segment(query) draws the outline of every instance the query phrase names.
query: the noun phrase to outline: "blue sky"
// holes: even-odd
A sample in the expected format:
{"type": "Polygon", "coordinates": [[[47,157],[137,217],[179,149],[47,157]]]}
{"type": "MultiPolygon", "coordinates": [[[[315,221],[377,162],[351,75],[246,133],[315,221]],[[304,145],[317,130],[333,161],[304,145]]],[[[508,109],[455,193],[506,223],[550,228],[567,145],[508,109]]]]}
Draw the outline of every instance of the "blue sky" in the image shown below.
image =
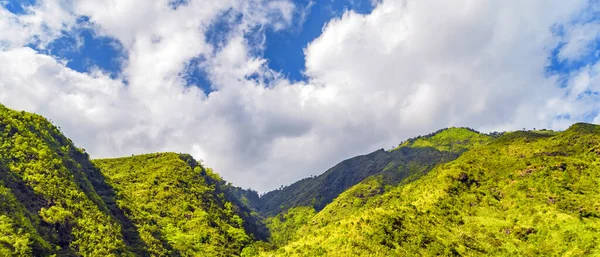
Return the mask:
{"type": "MultiPolygon", "coordinates": [[[[301,25],[287,30],[279,31],[268,30],[266,34],[266,48],[263,55],[269,60],[269,67],[275,70],[280,71],[294,81],[305,79],[302,73],[304,69],[304,55],[303,50],[308,43],[312,41],[320,35],[324,25],[332,19],[340,17],[347,10],[351,10],[355,12],[363,14],[370,13],[373,8],[370,0],[347,0],[343,1],[339,0],[311,1],[304,0],[302,1],[294,1],[297,5],[306,7],[308,14],[301,25]]],[[[300,16],[295,19],[299,20],[300,16]]]]}
{"type": "Polygon", "coordinates": [[[5,5],[5,6],[10,12],[18,14],[22,14],[26,12],[25,11],[26,7],[30,6],[36,2],[35,0],[9,0],[5,5]]]}
{"type": "MultiPolygon", "coordinates": [[[[294,0],[298,9],[295,14],[292,26],[281,30],[275,30],[271,28],[261,31],[257,30],[257,33],[265,33],[265,48],[256,53],[268,59],[268,67],[281,73],[291,81],[302,81],[307,79],[303,73],[305,69],[304,48],[321,34],[323,28],[330,20],[339,18],[347,11],[351,11],[361,14],[368,14],[373,10],[374,6],[370,0],[328,0],[324,1],[304,0],[294,0]]],[[[80,72],[88,72],[93,68],[98,68],[110,74],[113,78],[118,76],[121,71],[122,62],[126,60],[127,56],[118,40],[105,36],[97,35],[88,23],[88,17],[80,16],[77,21],[79,26],[75,29],[70,31],[63,31],[63,36],[56,39],[43,49],[38,49],[34,43],[29,46],[42,53],[48,54],[67,61],[67,67],[80,72]]],[[[559,60],[557,55],[565,43],[558,43],[549,56],[546,72],[548,76],[559,75],[563,81],[567,80],[570,73],[592,63],[596,63],[600,58],[600,38],[588,46],[594,50],[576,60],[559,60]]],[[[230,24],[230,12],[226,12],[221,19],[214,22],[207,34],[207,41],[217,48],[222,46],[229,31],[235,24],[230,24]]],[[[197,64],[201,63],[203,58],[196,58],[188,63],[188,67],[182,75],[189,84],[197,85],[207,92],[213,92],[204,70],[197,68],[197,64]]],[[[28,6],[35,4],[37,0],[9,0],[4,7],[16,14],[23,14],[28,6]]],[[[600,19],[600,13],[594,12],[573,21],[584,23],[600,19]]],[[[561,26],[551,28],[557,34],[563,34],[561,26]]],[[[184,1],[173,2],[173,7],[185,3],[184,1]]],[[[241,15],[233,19],[239,22],[241,15]]]]}
{"type": "MultiPolygon", "coordinates": [[[[126,58],[121,45],[117,40],[108,37],[97,35],[92,28],[83,28],[72,31],[66,32],[64,36],[53,41],[44,49],[37,49],[39,52],[51,55],[61,59],[67,60],[67,67],[80,72],[88,72],[95,67],[109,73],[114,77],[118,75],[121,69],[121,64],[126,58]]],[[[84,24],[86,19],[82,18],[80,22],[84,24]]]]}
{"type": "MultiPolygon", "coordinates": [[[[299,7],[294,16],[293,26],[277,31],[271,28],[256,33],[265,33],[265,48],[258,53],[268,60],[268,67],[281,73],[292,81],[299,81],[307,79],[303,74],[305,61],[303,50],[309,43],[320,35],[323,27],[331,20],[342,16],[344,12],[350,10],[357,13],[366,14],[370,13],[374,7],[370,0],[328,0],[324,1],[304,0],[297,0],[293,2],[299,7]],[[301,11],[306,13],[303,18],[301,11]]],[[[88,23],[88,18],[83,16],[78,18],[78,27],[72,31],[63,31],[63,36],[54,40],[44,49],[39,49],[33,44],[29,45],[38,51],[67,61],[67,67],[80,72],[88,72],[93,68],[98,68],[114,77],[118,76],[121,70],[121,64],[127,57],[118,41],[109,37],[97,35],[88,23]]],[[[214,22],[206,36],[208,41],[217,48],[222,45],[228,32],[234,24],[229,24],[231,12],[226,12],[221,19],[214,22]]],[[[203,58],[198,58],[191,61],[183,76],[189,84],[197,85],[207,92],[213,91],[204,71],[194,68],[203,58]]],[[[13,13],[20,14],[24,13],[24,9],[35,3],[35,0],[9,0],[6,5],[7,9],[13,13]]],[[[175,2],[173,6],[184,3],[184,1],[175,2]]],[[[239,16],[233,19],[239,21],[239,16]]]]}

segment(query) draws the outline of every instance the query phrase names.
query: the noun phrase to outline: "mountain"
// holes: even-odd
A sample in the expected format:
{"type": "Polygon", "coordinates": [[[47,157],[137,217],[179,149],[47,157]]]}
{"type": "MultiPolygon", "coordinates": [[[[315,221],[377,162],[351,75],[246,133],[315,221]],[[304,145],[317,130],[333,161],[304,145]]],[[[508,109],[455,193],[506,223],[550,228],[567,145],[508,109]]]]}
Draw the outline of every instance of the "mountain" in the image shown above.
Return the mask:
{"type": "Polygon", "coordinates": [[[267,238],[268,232],[259,218],[243,200],[247,198],[258,198],[258,193],[234,187],[224,181],[215,173],[199,164],[190,155],[170,153],[149,154],[131,157],[91,161],[83,149],[75,147],[55,126],[39,115],[13,111],[0,105],[0,256],[49,256],[55,254],[59,256],[230,256],[237,255],[245,245],[253,241],[267,238]]]}
{"type": "Polygon", "coordinates": [[[441,151],[448,151],[461,153],[474,147],[488,144],[493,138],[496,138],[502,135],[502,133],[482,134],[470,128],[462,128],[452,127],[448,128],[442,129],[430,134],[409,139],[399,145],[396,149],[400,149],[404,147],[421,148],[431,147],[441,151]]]}
{"type": "Polygon", "coordinates": [[[137,230],[139,237],[136,243],[140,250],[146,249],[151,256],[231,256],[239,253],[244,245],[256,239],[265,239],[267,235],[266,228],[261,231],[261,223],[251,215],[250,210],[236,203],[230,192],[229,186],[215,173],[211,169],[205,168],[194,160],[190,155],[171,153],[155,153],[121,158],[94,160],[93,163],[101,170],[106,182],[115,192],[114,196],[100,192],[101,197],[108,203],[123,211],[127,219],[137,230]]]}
{"type": "Polygon", "coordinates": [[[441,256],[600,256],[600,126],[580,122],[561,132],[540,130],[485,134],[466,128],[447,128],[428,135],[410,139],[389,151],[382,150],[345,160],[319,176],[306,179],[259,197],[257,192],[235,187],[187,154],[169,153],[153,153],[119,158],[91,160],[85,150],[77,147],[55,126],[39,115],[14,111],[0,105],[0,256],[441,256]]]}
{"type": "Polygon", "coordinates": [[[62,135],[58,129],[41,116],[22,112],[11,111],[0,104],[0,256],[44,256],[52,254],[63,256],[75,256],[79,255],[94,256],[126,255],[131,253],[126,246],[127,242],[121,232],[121,226],[118,219],[110,212],[105,202],[101,199],[90,181],[90,177],[102,177],[98,170],[93,167],[87,155],[82,149],[75,147],[71,141],[62,135]]]}
{"type": "Polygon", "coordinates": [[[421,178],[405,184],[401,184],[380,195],[365,197],[382,183],[380,178],[372,177],[352,187],[318,213],[305,215],[305,220],[295,233],[287,238],[285,245],[274,247],[257,244],[247,248],[244,252],[262,256],[507,256],[600,256],[599,238],[600,222],[600,126],[580,123],[572,126],[566,131],[558,133],[550,131],[520,131],[507,133],[483,145],[468,150],[455,160],[437,166],[421,178]]]}
{"type": "Polygon", "coordinates": [[[355,157],[341,162],[319,176],[304,179],[283,188],[266,193],[260,199],[261,212],[268,217],[298,206],[311,206],[318,211],[322,209],[341,193],[370,176],[381,175],[384,182],[381,189],[386,185],[395,185],[407,178],[415,179],[424,174],[438,164],[447,162],[455,159],[463,152],[473,147],[485,144],[493,138],[467,128],[446,128],[425,136],[409,139],[391,151],[381,149],[369,154],[355,157]]]}

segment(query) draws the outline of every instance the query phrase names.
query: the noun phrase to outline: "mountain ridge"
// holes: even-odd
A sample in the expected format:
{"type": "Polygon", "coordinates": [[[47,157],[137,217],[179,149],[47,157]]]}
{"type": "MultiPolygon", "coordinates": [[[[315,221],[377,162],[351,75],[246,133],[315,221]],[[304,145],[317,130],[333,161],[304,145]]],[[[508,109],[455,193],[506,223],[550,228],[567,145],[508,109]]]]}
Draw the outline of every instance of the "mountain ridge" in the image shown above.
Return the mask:
{"type": "Polygon", "coordinates": [[[263,215],[272,216],[298,206],[312,206],[315,210],[319,211],[345,190],[371,176],[381,174],[386,185],[394,185],[407,178],[415,179],[437,164],[457,158],[463,152],[471,148],[486,144],[492,140],[492,136],[480,133],[472,129],[451,127],[439,130],[428,135],[411,138],[401,143],[395,148],[388,151],[380,149],[368,154],[356,156],[342,161],[318,176],[303,179],[292,184],[263,194],[260,198],[263,215]]]}
{"type": "MultiPolygon", "coordinates": [[[[600,158],[600,125],[579,123],[562,132],[534,131],[519,131],[506,133],[490,144],[469,150],[455,160],[439,165],[420,179],[401,185],[352,207],[352,202],[360,199],[361,192],[368,192],[374,187],[360,183],[344,193],[322,211],[311,217],[283,244],[273,247],[256,244],[249,248],[255,255],[268,256],[471,256],[559,255],[564,256],[598,255],[600,251],[596,244],[600,227],[600,209],[598,205],[600,158]]],[[[378,185],[377,180],[371,179],[367,183],[378,185]]]]}
{"type": "Polygon", "coordinates": [[[428,135],[412,138],[387,151],[382,149],[342,161],[319,176],[300,181],[269,195],[271,201],[267,207],[257,192],[233,186],[188,154],[166,152],[93,160],[53,125],[40,115],[14,111],[0,105],[0,255],[7,256],[347,256],[416,256],[599,255],[600,203],[600,125],[577,123],[563,131],[535,130],[485,134],[466,128],[447,128],[428,135]]]}

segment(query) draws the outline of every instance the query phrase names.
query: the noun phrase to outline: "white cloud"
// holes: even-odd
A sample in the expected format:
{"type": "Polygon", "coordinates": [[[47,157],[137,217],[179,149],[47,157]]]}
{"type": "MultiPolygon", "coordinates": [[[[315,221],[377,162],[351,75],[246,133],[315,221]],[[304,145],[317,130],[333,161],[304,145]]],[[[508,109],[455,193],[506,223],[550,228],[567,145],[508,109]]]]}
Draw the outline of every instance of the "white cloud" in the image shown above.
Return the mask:
{"type": "Polygon", "coordinates": [[[551,51],[559,40],[550,30],[553,25],[567,23],[570,16],[580,11],[585,2],[553,3],[516,2],[496,3],[468,1],[459,4],[455,2],[407,1],[383,1],[370,15],[364,15],[348,12],[342,18],[329,23],[322,35],[305,49],[307,73],[316,83],[340,88],[339,102],[354,103],[344,109],[351,110],[355,116],[362,115],[366,121],[374,110],[365,110],[364,106],[380,107],[376,112],[385,113],[387,117],[373,122],[388,123],[396,128],[396,134],[408,134],[412,131],[422,131],[450,125],[465,125],[486,129],[512,129],[525,126],[542,125],[549,126],[552,118],[540,121],[537,114],[553,112],[547,108],[547,101],[554,96],[562,96],[564,91],[557,86],[555,77],[546,77],[544,72],[551,51]],[[383,97],[371,97],[375,94],[393,97],[386,100],[385,110],[380,103],[383,97]]]}
{"type": "Polygon", "coordinates": [[[5,8],[0,8],[0,37],[0,50],[13,48],[28,44],[36,45],[40,48],[44,48],[52,40],[60,36],[63,30],[68,30],[75,24],[75,18],[70,13],[66,4],[59,0],[48,0],[24,8],[25,14],[20,15],[16,15],[10,12],[5,8]]]}
{"type": "Polygon", "coordinates": [[[564,61],[574,61],[578,60],[583,57],[591,51],[596,51],[594,43],[600,38],[600,22],[595,23],[591,23],[579,24],[570,28],[566,33],[567,42],[565,44],[560,50],[558,54],[559,60],[564,61]]]}
{"type": "Polygon", "coordinates": [[[600,53],[596,48],[596,44],[600,38],[600,21],[596,17],[600,12],[600,7],[596,4],[590,3],[590,5],[577,15],[571,18],[570,24],[567,26],[558,26],[554,29],[562,36],[562,44],[557,56],[559,61],[574,62],[580,61],[580,59],[590,55],[598,57],[600,53]]]}
{"type": "Polygon", "coordinates": [[[0,101],[9,107],[42,113],[62,127],[66,134],[96,157],[117,156],[156,151],[189,152],[214,168],[235,184],[265,191],[309,175],[321,173],[342,159],[384,147],[390,147],[411,136],[428,133],[447,126],[469,126],[485,130],[539,127],[563,128],[573,121],[587,119],[599,106],[595,94],[600,84],[598,63],[569,73],[562,89],[557,76],[547,76],[545,71],[551,51],[560,43],[565,43],[559,58],[577,58],[591,41],[589,34],[598,33],[599,28],[571,20],[589,4],[584,1],[527,2],[517,1],[491,2],[373,1],[377,5],[371,14],[363,15],[349,12],[328,24],[321,35],[305,49],[308,81],[293,84],[266,66],[266,60],[254,54],[265,46],[260,30],[294,28],[292,15],[305,12],[287,1],[191,1],[174,9],[165,1],[48,1],[30,10],[28,15],[17,17],[0,8],[0,29],[13,37],[0,36],[0,42],[8,42],[0,54],[0,63],[11,63],[0,67],[0,101]],[[84,74],[68,69],[61,62],[23,46],[40,35],[48,41],[74,26],[74,18],[86,15],[96,32],[120,41],[127,56],[119,79],[113,79],[99,71],[84,74]],[[206,60],[199,64],[217,90],[207,95],[198,87],[186,86],[182,73],[195,57],[206,60]],[[226,12],[243,15],[240,21],[234,19],[222,45],[217,48],[206,41],[206,33],[226,12]],[[558,24],[571,32],[556,36],[550,29],[558,24]],[[259,28],[258,41],[246,37],[254,28],[259,28]]]}

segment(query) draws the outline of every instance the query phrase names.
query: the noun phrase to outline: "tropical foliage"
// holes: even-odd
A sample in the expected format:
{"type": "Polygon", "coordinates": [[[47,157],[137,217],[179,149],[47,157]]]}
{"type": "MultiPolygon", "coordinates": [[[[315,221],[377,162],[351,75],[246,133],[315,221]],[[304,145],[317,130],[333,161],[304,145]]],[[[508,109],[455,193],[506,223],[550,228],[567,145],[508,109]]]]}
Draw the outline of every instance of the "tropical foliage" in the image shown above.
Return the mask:
{"type": "Polygon", "coordinates": [[[58,128],[39,115],[12,111],[0,105],[0,256],[47,256],[55,254],[62,256],[236,256],[247,243],[267,237],[268,232],[249,204],[247,198],[258,198],[258,193],[233,187],[225,182],[215,173],[197,163],[191,156],[171,153],[153,154],[114,159],[97,160],[92,163],[85,151],[74,146],[72,142],[61,134],[58,128]]]}
{"type": "Polygon", "coordinates": [[[404,147],[431,147],[443,151],[449,151],[462,152],[476,146],[484,145],[491,141],[497,134],[488,135],[482,134],[469,128],[460,128],[452,127],[450,128],[443,129],[428,135],[412,138],[400,144],[397,149],[404,147]]]}
{"type": "Polygon", "coordinates": [[[88,169],[91,165],[87,154],[81,149],[75,147],[71,141],[62,135],[58,129],[41,116],[22,112],[15,112],[0,105],[0,231],[0,254],[21,256],[56,254],[62,255],[113,256],[128,254],[118,221],[114,218],[87,178],[98,174],[96,169],[88,169]]]}
{"type": "Polygon", "coordinates": [[[600,254],[600,126],[580,123],[562,132],[539,130],[484,134],[465,128],[451,128],[408,140],[392,150],[381,150],[344,161],[319,176],[308,178],[259,197],[257,192],[233,186],[186,154],[158,153],[91,161],[84,149],[78,148],[53,125],[41,116],[8,109],[0,105],[0,256],[421,256],[595,256],[600,254]]]}
{"type": "MultiPolygon", "coordinates": [[[[191,156],[172,153],[157,153],[122,158],[95,160],[94,162],[106,177],[107,184],[115,190],[114,200],[107,199],[107,202],[115,202],[117,207],[123,211],[127,219],[139,233],[136,244],[139,251],[146,251],[153,256],[231,256],[239,253],[242,247],[255,239],[254,235],[246,233],[245,228],[253,228],[253,224],[244,224],[251,221],[249,213],[233,203],[228,198],[227,187],[222,179],[210,169],[202,167],[191,156]],[[239,214],[245,211],[246,222],[239,214]]],[[[106,198],[110,196],[101,195],[106,198]]]]}
{"type": "Polygon", "coordinates": [[[295,233],[295,240],[276,250],[262,252],[261,256],[457,256],[566,256],[599,255],[600,225],[600,175],[600,126],[585,124],[577,124],[560,134],[534,131],[508,133],[487,145],[469,150],[456,160],[439,166],[418,180],[395,188],[383,194],[363,201],[357,196],[364,195],[377,188],[378,180],[374,179],[360,184],[349,190],[316,215],[295,233]],[[353,204],[352,198],[358,198],[358,204],[353,204]]]}

